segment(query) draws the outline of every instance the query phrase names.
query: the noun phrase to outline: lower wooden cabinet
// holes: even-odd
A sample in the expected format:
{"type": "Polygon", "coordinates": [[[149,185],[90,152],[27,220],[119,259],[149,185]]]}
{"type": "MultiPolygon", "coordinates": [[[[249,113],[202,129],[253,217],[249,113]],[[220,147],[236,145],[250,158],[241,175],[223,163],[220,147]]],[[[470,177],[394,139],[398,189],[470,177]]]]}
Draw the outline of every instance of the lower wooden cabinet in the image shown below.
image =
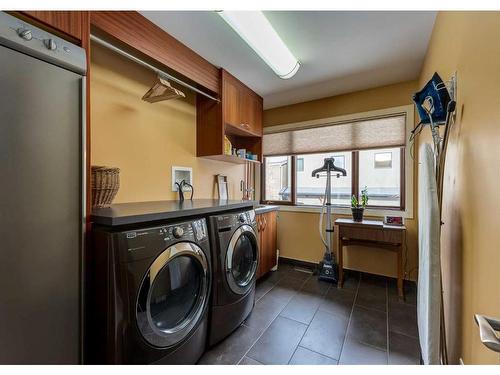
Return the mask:
{"type": "Polygon", "coordinates": [[[259,238],[259,254],[260,258],[259,267],[257,274],[257,279],[269,272],[274,267],[277,265],[277,211],[271,211],[256,215],[259,238]]]}

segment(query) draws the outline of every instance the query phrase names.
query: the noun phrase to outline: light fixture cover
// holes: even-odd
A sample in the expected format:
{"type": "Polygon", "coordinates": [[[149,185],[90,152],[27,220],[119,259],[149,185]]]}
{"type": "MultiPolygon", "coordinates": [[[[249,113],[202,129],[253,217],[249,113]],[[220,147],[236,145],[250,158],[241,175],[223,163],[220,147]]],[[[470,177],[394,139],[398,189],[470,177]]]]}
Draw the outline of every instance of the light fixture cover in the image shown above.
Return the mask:
{"type": "Polygon", "coordinates": [[[287,79],[295,75],[300,66],[299,62],[293,55],[261,11],[222,11],[217,12],[247,43],[273,70],[280,78],[287,79]]]}

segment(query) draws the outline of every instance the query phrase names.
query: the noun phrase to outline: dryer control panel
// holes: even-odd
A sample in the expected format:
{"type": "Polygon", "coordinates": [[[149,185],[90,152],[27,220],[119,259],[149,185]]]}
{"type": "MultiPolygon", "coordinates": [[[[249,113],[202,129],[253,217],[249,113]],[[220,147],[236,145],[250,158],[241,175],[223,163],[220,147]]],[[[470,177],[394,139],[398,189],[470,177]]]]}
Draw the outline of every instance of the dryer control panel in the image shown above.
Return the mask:
{"type": "Polygon", "coordinates": [[[206,220],[202,219],[187,223],[182,223],[174,225],[163,227],[159,229],[161,235],[163,235],[165,241],[171,241],[183,239],[188,240],[195,242],[203,241],[208,237],[206,225],[205,221],[206,220]]]}
{"type": "Polygon", "coordinates": [[[198,244],[208,241],[208,232],[205,219],[200,219],[192,221],[134,230],[119,233],[120,248],[126,249],[124,261],[132,261],[151,256],[160,249],[164,249],[172,244],[183,241],[193,242],[198,244]]]}

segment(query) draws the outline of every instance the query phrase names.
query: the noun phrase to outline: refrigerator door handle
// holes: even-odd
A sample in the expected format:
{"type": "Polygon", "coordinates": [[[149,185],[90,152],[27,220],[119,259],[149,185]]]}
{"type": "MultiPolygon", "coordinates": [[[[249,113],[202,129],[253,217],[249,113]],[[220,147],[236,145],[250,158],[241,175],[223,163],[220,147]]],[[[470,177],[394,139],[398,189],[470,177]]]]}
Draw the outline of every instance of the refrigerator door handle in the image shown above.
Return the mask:
{"type": "Polygon", "coordinates": [[[478,326],[479,326],[481,342],[488,348],[493,351],[500,353],[500,339],[495,331],[500,331],[500,319],[497,319],[477,314],[475,314],[475,320],[478,326]]]}

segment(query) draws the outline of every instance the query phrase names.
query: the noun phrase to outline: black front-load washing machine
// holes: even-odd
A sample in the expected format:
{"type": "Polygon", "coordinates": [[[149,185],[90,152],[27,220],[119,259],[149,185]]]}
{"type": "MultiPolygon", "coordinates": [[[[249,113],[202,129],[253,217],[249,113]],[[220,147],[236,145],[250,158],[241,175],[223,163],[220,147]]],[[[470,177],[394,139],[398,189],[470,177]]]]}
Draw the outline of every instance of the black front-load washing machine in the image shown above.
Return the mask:
{"type": "Polygon", "coordinates": [[[213,285],[208,344],[212,346],[227,336],[243,323],[253,309],[255,296],[255,283],[259,257],[258,240],[256,232],[256,220],[254,210],[231,212],[209,217],[209,227],[211,239],[213,271],[213,285]]]}
{"type": "Polygon", "coordinates": [[[122,364],[195,364],[205,350],[208,326],[208,307],[211,289],[211,259],[207,228],[205,218],[186,222],[138,229],[116,230],[100,227],[93,230],[94,246],[92,265],[92,290],[88,293],[91,308],[87,321],[88,346],[90,353],[88,362],[99,363],[122,364]]]}

